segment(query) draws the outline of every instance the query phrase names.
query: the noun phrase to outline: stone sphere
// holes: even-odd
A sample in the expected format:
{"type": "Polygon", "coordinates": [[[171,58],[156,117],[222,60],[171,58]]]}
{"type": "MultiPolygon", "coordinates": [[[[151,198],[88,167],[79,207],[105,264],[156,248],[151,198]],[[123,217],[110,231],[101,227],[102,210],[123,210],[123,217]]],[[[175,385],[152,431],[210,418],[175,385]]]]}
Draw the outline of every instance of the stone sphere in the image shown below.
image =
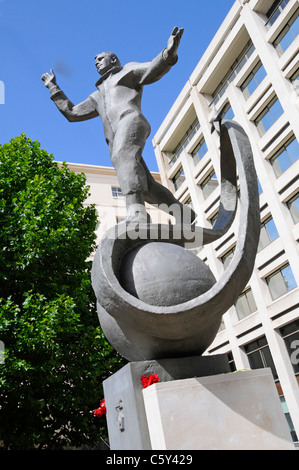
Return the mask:
{"type": "Polygon", "coordinates": [[[213,274],[207,265],[193,253],[177,245],[165,242],[149,242],[136,247],[124,256],[120,268],[119,281],[121,285],[127,292],[148,304],[158,306],[171,306],[180,304],[195,298],[208,290],[215,284],[216,280],[213,274]]]}

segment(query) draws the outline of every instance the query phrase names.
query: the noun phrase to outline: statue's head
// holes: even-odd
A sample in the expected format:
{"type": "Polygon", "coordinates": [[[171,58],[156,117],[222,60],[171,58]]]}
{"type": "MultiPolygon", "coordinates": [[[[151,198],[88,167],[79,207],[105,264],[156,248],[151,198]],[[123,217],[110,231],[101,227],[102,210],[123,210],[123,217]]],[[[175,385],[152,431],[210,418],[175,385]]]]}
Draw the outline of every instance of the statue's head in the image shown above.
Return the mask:
{"type": "Polygon", "coordinates": [[[117,56],[114,53],[110,52],[103,52],[101,53],[96,55],[95,58],[95,63],[97,70],[98,71],[100,75],[102,75],[111,69],[115,67],[119,67],[121,65],[119,60],[117,56]]]}

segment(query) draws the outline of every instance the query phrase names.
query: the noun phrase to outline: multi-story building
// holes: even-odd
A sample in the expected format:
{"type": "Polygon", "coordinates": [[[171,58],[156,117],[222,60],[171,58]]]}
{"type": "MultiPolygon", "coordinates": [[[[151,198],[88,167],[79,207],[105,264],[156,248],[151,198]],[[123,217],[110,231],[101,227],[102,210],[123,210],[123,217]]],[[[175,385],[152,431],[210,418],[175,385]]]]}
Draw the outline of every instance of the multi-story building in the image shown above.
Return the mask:
{"type": "MultiPolygon", "coordinates": [[[[223,325],[206,354],[227,353],[233,370],[248,368],[270,367],[289,423],[294,441],[298,441],[299,429],[299,258],[298,250],[299,232],[299,53],[299,0],[236,0],[230,11],[154,137],[153,142],[162,182],[183,202],[192,205],[198,215],[198,225],[211,228],[217,215],[219,200],[219,181],[221,177],[219,166],[219,137],[216,131],[211,132],[211,120],[215,113],[236,121],[243,127],[250,139],[259,182],[261,233],[255,265],[251,279],[236,303],[223,317],[223,325]]],[[[238,231],[238,213],[234,224],[223,238],[202,248],[198,254],[210,267],[217,279],[232,259],[238,231]]]]}

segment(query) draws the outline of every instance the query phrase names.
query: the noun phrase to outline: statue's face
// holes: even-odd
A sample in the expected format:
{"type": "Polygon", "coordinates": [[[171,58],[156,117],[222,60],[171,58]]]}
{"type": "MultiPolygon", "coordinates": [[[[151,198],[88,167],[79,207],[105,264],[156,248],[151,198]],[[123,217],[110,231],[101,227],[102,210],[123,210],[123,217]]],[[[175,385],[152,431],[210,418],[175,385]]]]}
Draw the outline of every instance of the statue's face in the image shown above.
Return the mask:
{"type": "Polygon", "coordinates": [[[99,74],[103,75],[105,73],[115,66],[115,59],[112,55],[105,53],[101,53],[95,56],[95,65],[99,74]]]}

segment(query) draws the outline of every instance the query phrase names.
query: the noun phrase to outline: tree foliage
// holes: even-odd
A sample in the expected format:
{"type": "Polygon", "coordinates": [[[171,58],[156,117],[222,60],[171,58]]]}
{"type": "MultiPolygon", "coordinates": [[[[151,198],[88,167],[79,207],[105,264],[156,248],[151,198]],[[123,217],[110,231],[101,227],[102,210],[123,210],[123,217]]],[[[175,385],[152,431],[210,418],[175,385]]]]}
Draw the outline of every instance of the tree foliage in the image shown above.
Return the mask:
{"type": "Polygon", "coordinates": [[[85,175],[71,172],[65,163],[60,167],[37,141],[32,141],[23,134],[0,147],[0,339],[5,345],[5,361],[0,366],[0,446],[11,449],[58,449],[66,446],[79,447],[83,445],[94,446],[99,442],[101,433],[105,433],[105,424],[93,416],[92,410],[100,405],[102,381],[124,363],[107,342],[98,324],[94,296],[90,281],[91,262],[87,260],[95,247],[95,230],[97,219],[95,207],[83,204],[88,194],[85,175]]]}

